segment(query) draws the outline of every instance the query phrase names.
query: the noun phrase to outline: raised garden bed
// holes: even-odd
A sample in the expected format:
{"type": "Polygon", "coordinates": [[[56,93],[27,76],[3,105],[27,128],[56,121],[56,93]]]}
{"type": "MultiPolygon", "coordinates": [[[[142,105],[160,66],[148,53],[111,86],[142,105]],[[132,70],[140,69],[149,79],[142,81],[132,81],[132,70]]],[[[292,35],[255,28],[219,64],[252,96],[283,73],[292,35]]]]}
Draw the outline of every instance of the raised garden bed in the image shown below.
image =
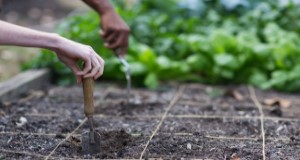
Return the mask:
{"type": "Polygon", "coordinates": [[[0,159],[72,159],[95,158],[113,158],[117,159],[128,158],[154,158],[173,159],[186,158],[209,159],[234,159],[234,157],[247,160],[268,159],[298,159],[300,155],[300,124],[299,107],[300,101],[298,96],[255,90],[245,87],[236,87],[232,88],[244,97],[241,99],[223,94],[215,96],[208,92],[208,88],[216,88],[222,91],[227,91],[227,87],[211,87],[194,84],[169,85],[158,91],[151,91],[143,89],[134,89],[129,103],[126,103],[126,91],[122,87],[111,84],[96,84],[95,99],[96,113],[95,118],[96,128],[102,136],[101,151],[98,155],[82,155],[80,145],[81,135],[89,130],[83,112],[83,100],[81,86],[66,87],[59,87],[51,86],[44,90],[32,91],[12,101],[2,101],[0,108],[0,159]],[[262,105],[264,98],[271,98],[276,96],[288,99],[292,105],[288,108],[280,108],[281,116],[271,114],[272,108],[262,105]],[[27,119],[22,126],[21,119],[27,119]]]}

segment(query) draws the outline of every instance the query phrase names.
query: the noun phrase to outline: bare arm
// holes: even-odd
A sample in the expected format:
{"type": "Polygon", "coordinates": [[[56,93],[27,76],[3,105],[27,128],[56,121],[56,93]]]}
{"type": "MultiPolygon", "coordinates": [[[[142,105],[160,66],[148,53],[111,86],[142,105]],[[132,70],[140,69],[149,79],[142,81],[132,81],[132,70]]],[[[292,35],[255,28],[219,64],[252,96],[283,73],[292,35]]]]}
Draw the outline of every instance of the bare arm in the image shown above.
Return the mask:
{"type": "Polygon", "coordinates": [[[59,39],[57,35],[55,34],[47,33],[33,30],[23,27],[22,27],[2,21],[0,21],[0,45],[13,45],[29,47],[35,47],[48,49],[55,50],[53,49],[58,49],[58,43],[59,39]]]}
{"type": "Polygon", "coordinates": [[[101,27],[102,31],[100,31],[100,35],[101,35],[105,42],[105,46],[108,48],[118,51],[117,55],[118,54],[122,55],[122,56],[126,55],[128,46],[128,42],[130,31],[129,27],[127,25],[117,13],[115,12],[113,7],[109,1],[110,0],[83,0],[83,1],[96,11],[99,13],[101,20],[101,27]]]}
{"type": "Polygon", "coordinates": [[[0,21],[0,45],[11,45],[28,47],[32,47],[43,48],[51,50],[55,52],[60,60],[68,66],[73,72],[77,78],[77,81],[80,83],[82,76],[87,77],[94,77],[95,79],[101,76],[103,72],[104,60],[95,53],[91,47],[77,43],[73,41],[64,38],[56,34],[43,32],[38,31],[19,26],[2,21],[0,21]],[[80,70],[76,63],[79,60],[84,60],[85,64],[83,71],[80,70]]]}
{"type": "Polygon", "coordinates": [[[96,11],[101,15],[105,13],[106,12],[111,11],[115,10],[114,9],[110,2],[108,1],[110,0],[83,0],[84,2],[96,11]]]}

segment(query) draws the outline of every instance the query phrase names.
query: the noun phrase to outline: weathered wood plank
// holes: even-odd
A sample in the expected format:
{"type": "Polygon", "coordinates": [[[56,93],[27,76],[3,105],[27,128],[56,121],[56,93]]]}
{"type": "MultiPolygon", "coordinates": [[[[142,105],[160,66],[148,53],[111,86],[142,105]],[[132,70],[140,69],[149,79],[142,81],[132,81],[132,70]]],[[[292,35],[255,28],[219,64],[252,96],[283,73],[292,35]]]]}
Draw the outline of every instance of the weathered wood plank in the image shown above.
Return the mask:
{"type": "Polygon", "coordinates": [[[29,70],[21,73],[4,82],[0,83],[0,101],[4,101],[11,100],[15,98],[19,95],[27,92],[30,90],[36,89],[40,89],[48,83],[50,82],[50,71],[47,69],[40,69],[36,70],[29,70]]]}

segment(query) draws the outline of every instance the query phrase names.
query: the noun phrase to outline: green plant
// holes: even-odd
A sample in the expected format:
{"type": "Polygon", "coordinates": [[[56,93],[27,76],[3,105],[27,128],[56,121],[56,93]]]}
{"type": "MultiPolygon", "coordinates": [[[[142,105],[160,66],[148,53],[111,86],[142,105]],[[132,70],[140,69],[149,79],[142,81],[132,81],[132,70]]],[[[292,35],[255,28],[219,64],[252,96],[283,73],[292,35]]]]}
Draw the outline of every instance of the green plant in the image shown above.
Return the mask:
{"type": "MultiPolygon", "coordinates": [[[[137,4],[129,6],[120,1],[116,1],[116,9],[130,26],[132,31],[127,59],[131,65],[133,82],[137,85],[145,85],[150,88],[155,88],[159,85],[159,81],[165,81],[169,80],[201,82],[214,84],[219,83],[225,84],[230,83],[248,83],[263,88],[274,88],[285,91],[296,91],[300,89],[300,64],[300,55],[300,40],[299,36],[300,26],[300,11],[295,5],[279,6],[273,1],[253,2],[249,8],[239,8],[229,11],[225,9],[216,1],[206,1],[200,4],[201,11],[197,12],[181,5],[180,0],[141,0],[137,4]]],[[[105,71],[102,78],[119,80],[124,79],[123,68],[112,52],[104,48],[98,33],[98,16],[93,12],[70,17],[58,25],[57,31],[63,36],[92,46],[106,61],[105,71]]],[[[59,62],[53,54],[44,51],[39,57],[24,65],[24,68],[50,67],[59,78],[58,83],[67,84],[74,80],[70,71],[59,62]]]]}

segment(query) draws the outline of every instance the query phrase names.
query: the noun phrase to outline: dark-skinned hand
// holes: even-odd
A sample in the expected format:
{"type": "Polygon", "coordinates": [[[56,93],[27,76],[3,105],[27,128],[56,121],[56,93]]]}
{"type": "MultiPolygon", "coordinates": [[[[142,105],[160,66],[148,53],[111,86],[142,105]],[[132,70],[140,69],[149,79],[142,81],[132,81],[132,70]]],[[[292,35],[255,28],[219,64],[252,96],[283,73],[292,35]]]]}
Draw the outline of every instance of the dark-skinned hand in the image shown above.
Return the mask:
{"type": "Polygon", "coordinates": [[[101,15],[101,27],[100,34],[105,42],[105,47],[106,47],[113,50],[118,50],[119,57],[120,56],[124,56],[127,54],[128,42],[130,31],[129,27],[127,25],[116,12],[113,11],[109,11],[104,13],[101,15]]]}

